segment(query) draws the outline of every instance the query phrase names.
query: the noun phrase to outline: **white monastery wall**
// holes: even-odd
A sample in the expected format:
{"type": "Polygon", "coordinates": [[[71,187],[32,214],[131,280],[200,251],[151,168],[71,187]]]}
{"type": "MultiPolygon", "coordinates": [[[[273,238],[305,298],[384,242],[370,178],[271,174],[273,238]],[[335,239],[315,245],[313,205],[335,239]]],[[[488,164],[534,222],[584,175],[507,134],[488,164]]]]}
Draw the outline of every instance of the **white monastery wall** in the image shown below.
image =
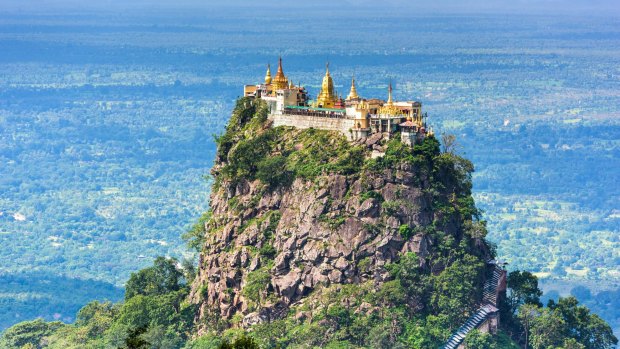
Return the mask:
{"type": "Polygon", "coordinates": [[[273,127],[284,126],[293,126],[302,129],[314,128],[319,129],[335,131],[339,131],[349,139],[351,138],[351,134],[350,130],[354,127],[355,123],[354,119],[321,117],[313,116],[283,114],[279,115],[270,115],[269,119],[273,121],[273,127]]]}

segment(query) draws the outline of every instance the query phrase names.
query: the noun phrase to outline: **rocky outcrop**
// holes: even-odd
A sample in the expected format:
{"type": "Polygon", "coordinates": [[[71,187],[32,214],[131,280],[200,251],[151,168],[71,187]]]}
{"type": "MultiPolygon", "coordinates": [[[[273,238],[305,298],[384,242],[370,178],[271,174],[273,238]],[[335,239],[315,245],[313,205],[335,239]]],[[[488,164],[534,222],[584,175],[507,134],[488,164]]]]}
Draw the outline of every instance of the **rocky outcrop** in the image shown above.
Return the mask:
{"type": "MultiPolygon", "coordinates": [[[[204,245],[199,259],[198,274],[192,285],[190,301],[199,305],[197,324],[204,327],[249,326],[293,315],[297,319],[312,319],[316,310],[324,306],[319,299],[323,292],[335,292],[353,285],[367,293],[377,292],[392,277],[389,265],[408,253],[415,253],[422,275],[438,274],[459,255],[450,253],[450,249],[477,249],[471,253],[483,260],[490,253],[481,238],[479,248],[465,230],[475,228],[471,218],[476,212],[470,193],[471,164],[454,156],[440,153],[439,143],[431,136],[415,150],[397,140],[386,140],[381,133],[349,143],[339,133],[323,130],[271,127],[265,105],[242,99],[238,103],[225,133],[218,141],[218,153],[212,173],[216,180],[211,195],[211,213],[205,227],[204,245]]],[[[363,313],[376,311],[377,303],[365,308],[355,302],[345,304],[363,313]]],[[[418,309],[420,299],[412,299],[411,309],[418,309]]],[[[415,264],[417,260],[408,257],[406,262],[415,264]]]]}
{"type": "Polygon", "coordinates": [[[227,319],[238,313],[245,317],[243,324],[247,326],[274,318],[284,313],[288,306],[307,295],[320,285],[359,283],[371,280],[382,282],[388,275],[384,266],[404,252],[416,252],[422,262],[432,241],[421,233],[405,239],[399,230],[403,225],[412,230],[428,225],[433,219],[429,201],[419,187],[418,177],[411,165],[402,165],[397,168],[363,176],[358,174],[349,176],[339,175],[322,176],[313,181],[297,179],[289,186],[271,190],[259,181],[231,183],[223,182],[219,189],[213,192],[211,199],[212,218],[207,224],[207,241],[200,258],[199,273],[194,285],[191,297],[194,302],[201,304],[201,318],[210,312],[227,319]],[[262,284],[252,286],[260,289],[254,300],[244,287],[253,282],[251,273],[263,274],[262,284]]]}

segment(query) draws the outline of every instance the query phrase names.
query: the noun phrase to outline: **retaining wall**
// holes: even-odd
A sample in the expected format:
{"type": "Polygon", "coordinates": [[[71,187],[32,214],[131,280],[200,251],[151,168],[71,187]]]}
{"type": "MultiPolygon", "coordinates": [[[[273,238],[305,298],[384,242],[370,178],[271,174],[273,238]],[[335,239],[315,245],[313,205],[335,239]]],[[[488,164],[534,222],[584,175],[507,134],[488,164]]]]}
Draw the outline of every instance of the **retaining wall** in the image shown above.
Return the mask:
{"type": "Polygon", "coordinates": [[[293,126],[300,129],[314,128],[341,132],[343,134],[349,139],[351,138],[351,132],[348,131],[353,128],[356,122],[353,119],[339,118],[333,118],[313,116],[283,114],[281,115],[270,115],[269,119],[273,121],[273,127],[284,126],[293,126]]]}

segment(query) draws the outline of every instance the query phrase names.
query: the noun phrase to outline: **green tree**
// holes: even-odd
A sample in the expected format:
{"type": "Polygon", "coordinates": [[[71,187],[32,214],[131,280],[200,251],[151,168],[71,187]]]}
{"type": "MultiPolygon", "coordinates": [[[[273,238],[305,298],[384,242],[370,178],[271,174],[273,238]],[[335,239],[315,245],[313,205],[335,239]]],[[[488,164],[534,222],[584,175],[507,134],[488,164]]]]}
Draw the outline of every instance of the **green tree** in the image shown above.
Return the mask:
{"type": "Polygon", "coordinates": [[[177,291],[182,287],[182,281],[184,281],[183,274],[177,267],[177,261],[174,259],[169,259],[162,257],[157,257],[152,267],[146,268],[131,274],[130,278],[126,284],[125,299],[128,300],[137,295],[162,295],[170,292],[177,291]]]}
{"type": "Polygon", "coordinates": [[[408,226],[409,225],[404,224],[399,227],[399,233],[402,238],[406,240],[410,239],[414,232],[415,231],[408,226]]]}
{"type": "Polygon", "coordinates": [[[194,280],[197,274],[197,269],[194,263],[191,259],[184,259],[181,264],[182,264],[182,272],[186,281],[186,284],[191,284],[194,280]]]}
{"type": "Polygon", "coordinates": [[[101,303],[97,301],[94,301],[84,306],[78,313],[75,325],[78,327],[82,327],[90,338],[95,338],[101,336],[112,324],[118,313],[118,307],[109,302],[101,303]]]}
{"type": "Polygon", "coordinates": [[[564,331],[566,327],[566,322],[554,312],[546,308],[539,308],[539,314],[532,320],[530,329],[529,342],[533,349],[543,349],[554,348],[562,345],[566,339],[564,331]]]}
{"type": "Polygon", "coordinates": [[[243,288],[242,292],[244,296],[255,303],[260,306],[263,293],[271,280],[271,277],[268,270],[266,268],[262,268],[248,274],[245,287],[243,288]]]}
{"type": "Polygon", "coordinates": [[[529,344],[530,335],[530,331],[536,318],[540,315],[540,307],[536,305],[530,304],[525,304],[518,308],[517,317],[524,329],[523,333],[524,337],[524,341],[525,349],[527,349],[529,344]]]}
{"type": "Polygon", "coordinates": [[[232,180],[237,180],[242,178],[251,179],[255,178],[259,162],[266,158],[271,149],[270,145],[276,133],[273,129],[269,129],[264,132],[254,137],[238,141],[228,154],[228,163],[222,169],[222,174],[226,177],[232,180]]]}
{"type": "Polygon", "coordinates": [[[274,188],[280,185],[287,185],[293,177],[291,172],[286,168],[286,157],[279,155],[274,155],[276,156],[266,157],[258,163],[256,177],[264,183],[274,188]]]}
{"type": "Polygon", "coordinates": [[[402,255],[398,263],[389,264],[387,268],[391,275],[402,287],[402,296],[407,305],[406,310],[410,315],[414,315],[422,310],[428,302],[427,301],[429,288],[429,276],[425,274],[420,266],[420,260],[416,253],[411,252],[402,255]]]}
{"type": "Polygon", "coordinates": [[[494,340],[493,336],[487,333],[482,333],[477,330],[472,330],[466,337],[464,341],[466,349],[497,349],[497,345],[495,340],[494,340]]]}
{"type": "Polygon", "coordinates": [[[579,304],[578,300],[571,296],[566,298],[560,298],[556,304],[552,299],[548,306],[553,312],[565,322],[566,326],[565,332],[567,336],[573,338],[579,343],[585,346],[586,349],[606,349],[614,347],[618,342],[610,326],[596,314],[592,314],[588,308],[579,304]]]}
{"type": "Polygon", "coordinates": [[[563,344],[561,348],[558,349],[583,349],[587,348],[583,345],[579,343],[574,339],[572,338],[568,338],[570,339],[565,339],[563,344]]]}
{"type": "Polygon", "coordinates": [[[577,300],[573,297],[559,299],[557,303],[550,301],[548,307],[543,308],[533,304],[524,304],[519,308],[517,316],[525,331],[525,344],[535,349],[561,348],[566,347],[571,348],[600,349],[611,349],[617,344],[618,340],[613,334],[611,327],[595,314],[591,314],[587,308],[578,304],[577,300]]]}
{"type": "Polygon", "coordinates": [[[147,331],[141,337],[147,342],[152,343],[150,349],[177,349],[182,347],[185,341],[183,337],[176,333],[172,328],[168,328],[164,326],[160,325],[154,325],[149,327],[147,331]]]}
{"type": "Polygon", "coordinates": [[[462,259],[458,259],[439,274],[433,278],[433,291],[431,297],[431,301],[437,313],[448,315],[451,324],[459,324],[466,320],[467,316],[473,311],[476,304],[484,265],[480,259],[471,255],[465,255],[462,259]]]}
{"type": "Polygon", "coordinates": [[[60,322],[46,322],[41,319],[35,319],[37,320],[23,322],[15,325],[6,330],[0,338],[0,349],[10,349],[21,348],[27,345],[31,345],[38,349],[42,347],[42,341],[44,338],[65,325],[60,322]]]}
{"type": "Polygon", "coordinates": [[[118,349],[149,349],[150,343],[143,339],[141,336],[146,332],[147,328],[145,327],[137,327],[139,328],[132,329],[128,331],[128,335],[123,346],[118,349]]]}
{"type": "Polygon", "coordinates": [[[182,235],[182,237],[186,242],[188,247],[197,251],[200,252],[203,246],[205,241],[206,231],[206,225],[212,217],[212,213],[210,210],[201,215],[198,221],[193,225],[191,229],[182,235]]]}
{"type": "Polygon", "coordinates": [[[157,296],[147,296],[139,295],[130,299],[123,304],[114,325],[120,325],[132,328],[144,327],[156,325],[160,325],[170,329],[179,335],[184,337],[191,328],[196,305],[187,305],[183,303],[187,295],[186,289],[179,291],[157,296]]]}
{"type": "Polygon", "coordinates": [[[517,314],[519,307],[525,304],[533,305],[541,308],[540,297],[542,293],[538,287],[538,281],[537,277],[529,272],[516,270],[508,274],[507,281],[507,288],[506,297],[500,297],[499,302],[500,315],[502,319],[502,327],[516,339],[521,342],[526,342],[525,337],[527,334],[522,322],[519,319],[517,314]]]}
{"type": "Polygon", "coordinates": [[[438,140],[433,136],[429,136],[424,139],[421,143],[414,145],[413,149],[414,155],[421,155],[425,157],[430,160],[431,160],[436,156],[440,154],[440,144],[438,140]]]}
{"type": "Polygon", "coordinates": [[[529,272],[525,271],[520,271],[516,271],[510,272],[507,278],[507,285],[508,289],[507,298],[509,308],[511,313],[515,315],[520,305],[525,304],[531,304],[541,306],[540,300],[540,296],[542,296],[542,292],[538,287],[538,280],[536,276],[529,272]]]}

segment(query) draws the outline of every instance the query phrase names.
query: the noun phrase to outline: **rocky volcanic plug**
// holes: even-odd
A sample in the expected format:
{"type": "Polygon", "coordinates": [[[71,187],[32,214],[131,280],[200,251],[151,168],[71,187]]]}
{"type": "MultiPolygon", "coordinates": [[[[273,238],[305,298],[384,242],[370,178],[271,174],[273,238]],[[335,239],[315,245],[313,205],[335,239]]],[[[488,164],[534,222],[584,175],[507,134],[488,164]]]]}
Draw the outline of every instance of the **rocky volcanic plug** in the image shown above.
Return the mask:
{"type": "MultiPolygon", "coordinates": [[[[211,197],[211,210],[205,223],[203,248],[200,258],[198,275],[193,284],[190,299],[200,305],[199,322],[211,325],[219,317],[245,327],[288,317],[301,321],[311,321],[322,309],[315,295],[341,290],[344,285],[355,285],[361,296],[343,301],[346,307],[358,312],[373,313],[385,300],[362,296],[376,294],[394,277],[389,266],[405,255],[414,256],[419,272],[429,278],[438,275],[448,266],[470,259],[474,268],[470,297],[461,305],[472,307],[479,295],[479,285],[484,279],[484,261],[493,257],[491,250],[484,240],[484,225],[473,218],[477,213],[470,195],[470,163],[452,154],[440,153],[438,143],[432,136],[412,149],[395,140],[389,141],[378,135],[350,143],[334,132],[270,126],[265,106],[248,99],[239,101],[226,132],[219,140],[218,158],[212,172],[215,182],[211,197]],[[372,160],[373,152],[382,156],[372,160]]],[[[415,299],[407,299],[413,312],[431,312],[440,305],[424,299],[425,294],[412,295],[415,299]]]]}

